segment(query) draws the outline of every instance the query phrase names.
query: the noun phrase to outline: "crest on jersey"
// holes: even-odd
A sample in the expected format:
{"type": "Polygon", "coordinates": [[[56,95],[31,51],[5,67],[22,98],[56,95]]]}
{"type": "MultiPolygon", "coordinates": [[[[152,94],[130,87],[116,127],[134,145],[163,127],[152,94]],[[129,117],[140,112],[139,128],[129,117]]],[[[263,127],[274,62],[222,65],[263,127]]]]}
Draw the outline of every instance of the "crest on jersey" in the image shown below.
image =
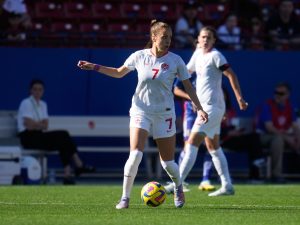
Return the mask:
{"type": "Polygon", "coordinates": [[[169,65],[165,63],[164,63],[161,65],[161,69],[164,70],[168,70],[169,69],[169,65]]]}

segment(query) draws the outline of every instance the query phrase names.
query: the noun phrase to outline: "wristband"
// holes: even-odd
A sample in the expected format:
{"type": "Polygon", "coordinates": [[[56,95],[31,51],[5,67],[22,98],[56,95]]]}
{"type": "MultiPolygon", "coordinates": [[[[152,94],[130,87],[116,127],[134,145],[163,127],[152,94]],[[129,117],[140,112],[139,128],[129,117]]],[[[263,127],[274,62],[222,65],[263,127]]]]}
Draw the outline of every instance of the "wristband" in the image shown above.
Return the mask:
{"type": "Polygon", "coordinates": [[[99,70],[101,66],[97,64],[94,64],[93,70],[98,71],[99,71],[99,70]]]}

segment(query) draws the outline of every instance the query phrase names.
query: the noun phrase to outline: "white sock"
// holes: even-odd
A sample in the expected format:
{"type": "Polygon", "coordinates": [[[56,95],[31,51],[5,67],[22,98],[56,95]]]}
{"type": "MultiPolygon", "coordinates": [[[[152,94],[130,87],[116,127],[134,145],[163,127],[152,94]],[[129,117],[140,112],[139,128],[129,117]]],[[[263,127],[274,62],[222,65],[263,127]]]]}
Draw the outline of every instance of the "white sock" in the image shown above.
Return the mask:
{"type": "Polygon", "coordinates": [[[181,183],[182,183],[180,178],[178,165],[176,164],[174,160],[168,161],[162,161],[161,159],[161,164],[163,168],[167,173],[171,179],[174,183],[177,188],[181,183]]]}
{"type": "Polygon", "coordinates": [[[182,149],[178,158],[178,165],[180,166],[181,163],[184,157],[185,153],[184,149],[182,149]]]}
{"type": "Polygon", "coordinates": [[[221,147],[218,148],[218,149],[211,151],[208,152],[211,154],[213,163],[214,163],[215,168],[220,178],[222,187],[224,188],[231,187],[232,185],[228,167],[227,160],[225,156],[221,147]]]}
{"type": "Polygon", "coordinates": [[[184,157],[181,163],[179,168],[180,174],[180,175],[182,182],[184,182],[187,176],[193,167],[195,163],[197,156],[198,151],[198,147],[195,146],[190,144],[187,144],[185,148],[185,152],[184,157]]]}
{"type": "Polygon", "coordinates": [[[134,181],[135,178],[138,170],[139,165],[142,159],[143,154],[144,153],[138,150],[132,150],[134,151],[130,151],[129,157],[124,167],[124,172],[123,189],[122,198],[130,198],[130,195],[134,181]]]}

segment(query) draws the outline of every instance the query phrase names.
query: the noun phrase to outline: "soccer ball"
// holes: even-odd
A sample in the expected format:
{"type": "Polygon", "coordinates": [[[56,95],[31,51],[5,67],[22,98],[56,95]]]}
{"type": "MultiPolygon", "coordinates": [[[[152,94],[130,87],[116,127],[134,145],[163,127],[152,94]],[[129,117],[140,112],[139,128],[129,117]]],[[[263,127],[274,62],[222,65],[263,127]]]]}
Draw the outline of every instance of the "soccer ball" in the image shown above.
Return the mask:
{"type": "Polygon", "coordinates": [[[141,191],[141,198],[144,203],[148,206],[152,207],[156,207],[160,205],[165,201],[166,197],[166,192],[164,187],[160,183],[155,181],[152,181],[143,186],[143,187],[141,191]]]}

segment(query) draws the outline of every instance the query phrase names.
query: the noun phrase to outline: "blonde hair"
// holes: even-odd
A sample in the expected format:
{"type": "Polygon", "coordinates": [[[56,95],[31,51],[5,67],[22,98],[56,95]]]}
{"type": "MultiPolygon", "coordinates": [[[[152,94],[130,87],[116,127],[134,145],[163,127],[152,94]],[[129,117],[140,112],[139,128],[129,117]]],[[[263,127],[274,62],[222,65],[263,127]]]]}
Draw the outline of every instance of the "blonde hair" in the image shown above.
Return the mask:
{"type": "Polygon", "coordinates": [[[160,29],[164,28],[172,32],[172,29],[171,28],[167,23],[159,21],[155,19],[151,21],[150,28],[150,39],[146,46],[144,47],[147,48],[151,48],[152,46],[152,36],[157,34],[160,29]]]}

